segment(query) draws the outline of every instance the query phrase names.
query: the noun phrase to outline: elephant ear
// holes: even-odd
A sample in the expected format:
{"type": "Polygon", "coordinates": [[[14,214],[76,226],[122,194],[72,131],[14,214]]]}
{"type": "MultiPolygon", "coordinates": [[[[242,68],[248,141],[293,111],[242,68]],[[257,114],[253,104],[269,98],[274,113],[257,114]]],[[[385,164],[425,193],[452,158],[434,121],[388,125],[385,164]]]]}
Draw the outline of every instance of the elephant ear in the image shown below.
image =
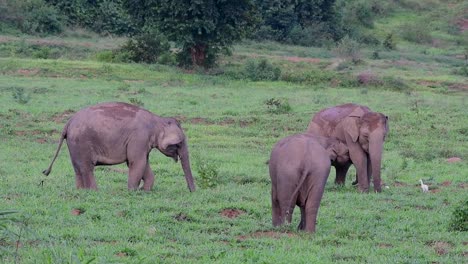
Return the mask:
{"type": "Polygon", "coordinates": [[[360,118],[356,118],[352,117],[353,118],[348,118],[347,122],[346,122],[344,127],[345,133],[349,135],[353,142],[357,142],[357,141],[359,137],[360,128],[359,130],[360,122],[360,118]]]}
{"type": "Polygon", "coordinates": [[[176,120],[171,120],[164,124],[164,125],[161,133],[159,134],[158,139],[158,147],[160,150],[164,150],[170,145],[178,144],[182,142],[185,138],[181,129],[176,120]]]}

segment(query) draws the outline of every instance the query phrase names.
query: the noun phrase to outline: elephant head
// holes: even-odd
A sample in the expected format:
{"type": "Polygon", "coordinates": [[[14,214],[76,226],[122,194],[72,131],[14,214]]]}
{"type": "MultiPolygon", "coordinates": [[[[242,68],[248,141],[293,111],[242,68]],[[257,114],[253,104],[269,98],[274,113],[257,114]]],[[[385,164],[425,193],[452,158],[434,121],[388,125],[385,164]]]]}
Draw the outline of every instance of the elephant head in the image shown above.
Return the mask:
{"type": "Polygon", "coordinates": [[[180,159],[182,168],[184,172],[188,187],[191,192],[195,191],[195,186],[190,166],[189,153],[188,149],[187,140],[180,125],[176,119],[172,118],[165,118],[162,123],[162,127],[157,138],[157,147],[160,152],[167,156],[173,158],[177,162],[180,157],[180,159]]]}
{"type": "Polygon", "coordinates": [[[381,192],[381,174],[380,176],[383,146],[386,136],[389,131],[388,122],[388,117],[380,113],[374,112],[366,112],[355,122],[348,122],[349,126],[345,127],[345,132],[349,135],[353,142],[358,143],[367,154],[368,178],[373,177],[374,187],[377,192],[381,192]]]}
{"type": "Polygon", "coordinates": [[[329,152],[330,159],[333,163],[342,164],[348,163],[350,159],[349,154],[349,150],[346,144],[345,144],[338,140],[333,140],[333,141],[327,149],[328,154],[329,152]]]}

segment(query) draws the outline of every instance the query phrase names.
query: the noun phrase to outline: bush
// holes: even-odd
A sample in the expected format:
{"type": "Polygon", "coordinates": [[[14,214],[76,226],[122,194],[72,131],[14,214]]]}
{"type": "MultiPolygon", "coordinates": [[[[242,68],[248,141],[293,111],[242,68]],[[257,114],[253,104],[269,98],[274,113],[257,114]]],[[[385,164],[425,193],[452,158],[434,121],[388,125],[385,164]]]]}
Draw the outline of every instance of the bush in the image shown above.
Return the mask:
{"type": "Polygon", "coordinates": [[[464,231],[462,232],[468,231],[468,200],[464,200],[458,207],[456,207],[452,215],[452,217],[449,223],[449,230],[452,231],[464,231]]]}
{"type": "Polygon", "coordinates": [[[125,54],[124,58],[127,58],[131,61],[136,62],[155,63],[161,55],[169,53],[170,45],[166,37],[157,32],[145,32],[127,41],[120,49],[117,53],[121,53],[125,54]]]}
{"type": "Polygon", "coordinates": [[[24,88],[20,87],[17,87],[13,88],[12,96],[15,101],[21,104],[25,104],[29,102],[30,98],[29,94],[25,93],[24,88]]]}
{"type": "Polygon", "coordinates": [[[267,107],[268,112],[275,114],[284,114],[288,113],[292,111],[292,109],[287,99],[270,98],[264,102],[267,107]]]}
{"type": "Polygon", "coordinates": [[[197,166],[196,168],[199,176],[197,181],[199,185],[203,188],[212,188],[218,185],[219,181],[218,172],[218,168],[217,164],[213,161],[205,159],[197,158],[198,159],[197,166]]]}
{"type": "Polygon", "coordinates": [[[390,33],[386,35],[385,39],[382,44],[385,49],[390,50],[395,50],[396,48],[396,39],[395,41],[393,33],[390,33]]]}
{"type": "Polygon", "coordinates": [[[266,81],[264,80],[274,81],[278,80],[281,75],[281,70],[279,67],[273,66],[267,59],[263,59],[258,62],[254,60],[249,60],[246,64],[244,69],[244,73],[247,78],[253,81],[266,81]]]}
{"type": "Polygon", "coordinates": [[[361,57],[362,57],[360,49],[361,48],[359,43],[348,36],[345,36],[344,38],[339,41],[335,49],[334,48],[334,52],[337,56],[338,57],[347,61],[351,61],[355,64],[356,64],[362,61],[361,57]]]}
{"type": "Polygon", "coordinates": [[[328,45],[333,42],[333,36],[329,33],[329,29],[326,24],[322,23],[315,23],[315,24],[308,26],[304,28],[298,25],[292,28],[287,37],[285,42],[291,44],[305,46],[324,46],[328,45]]]}
{"type": "Polygon", "coordinates": [[[430,43],[432,42],[432,38],[430,34],[430,30],[426,23],[408,23],[403,25],[399,28],[400,34],[400,36],[404,39],[410,42],[421,44],[425,44],[430,43]]]}
{"type": "Polygon", "coordinates": [[[24,1],[4,1],[4,4],[0,8],[0,20],[15,25],[22,31],[26,33],[53,34],[59,33],[63,31],[63,19],[56,8],[47,4],[44,0],[26,0],[24,1]]]}

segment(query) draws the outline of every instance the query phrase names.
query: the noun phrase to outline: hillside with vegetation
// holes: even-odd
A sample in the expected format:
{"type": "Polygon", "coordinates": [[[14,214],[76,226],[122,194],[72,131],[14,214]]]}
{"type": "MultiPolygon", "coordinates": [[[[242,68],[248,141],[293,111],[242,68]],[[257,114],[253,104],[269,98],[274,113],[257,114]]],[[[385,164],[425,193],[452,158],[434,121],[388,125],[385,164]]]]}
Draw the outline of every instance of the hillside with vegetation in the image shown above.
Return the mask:
{"type": "Polygon", "coordinates": [[[468,158],[468,120],[466,99],[468,87],[468,4],[464,1],[371,0],[241,1],[236,6],[214,5],[209,1],[193,1],[192,14],[173,18],[173,12],[185,15],[187,1],[168,1],[138,0],[72,0],[0,0],[0,161],[0,263],[366,263],[465,263],[467,258],[468,158]],[[390,131],[385,143],[382,170],[383,192],[362,194],[351,184],[355,176],[355,168],[350,169],[345,186],[334,186],[335,173],[332,167],[320,208],[316,233],[312,235],[297,231],[299,208],[295,211],[292,225],[272,228],[270,192],[271,184],[266,163],[275,142],[288,135],[304,132],[313,114],[324,108],[349,102],[361,104],[389,116],[390,131]],[[121,101],[141,106],[160,116],[171,116],[179,120],[188,138],[197,191],[189,194],[180,165],[154,150],[149,157],[156,177],[155,188],[150,192],[127,191],[127,169],[126,164],[96,167],[97,191],[77,190],[68,151],[63,148],[49,177],[42,174],[52,158],[65,122],[79,110],[98,102],[121,101]],[[429,192],[422,192],[419,179],[429,186],[429,192]]]}

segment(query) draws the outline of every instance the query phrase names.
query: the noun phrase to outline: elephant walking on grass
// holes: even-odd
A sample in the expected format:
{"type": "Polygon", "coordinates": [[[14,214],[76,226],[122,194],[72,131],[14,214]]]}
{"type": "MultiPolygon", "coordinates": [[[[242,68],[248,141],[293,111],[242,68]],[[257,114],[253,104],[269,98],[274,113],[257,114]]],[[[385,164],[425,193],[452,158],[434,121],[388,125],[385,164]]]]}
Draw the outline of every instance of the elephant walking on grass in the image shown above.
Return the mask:
{"type": "Polygon", "coordinates": [[[320,136],[335,138],[345,143],[349,149],[349,153],[351,161],[345,164],[333,164],[336,169],[336,178],[335,183],[344,185],[347,172],[351,163],[356,167],[358,185],[360,192],[368,192],[370,179],[373,178],[374,191],[381,192],[381,164],[384,140],[389,131],[388,122],[388,117],[381,113],[371,111],[368,107],[350,103],[324,109],[314,115],[307,129],[308,133],[320,136]]]}
{"type": "Polygon", "coordinates": [[[286,220],[289,224],[292,219],[292,214],[295,206],[298,205],[301,211],[301,219],[298,229],[310,232],[315,232],[316,221],[317,215],[324,189],[331,167],[331,161],[335,161],[339,163],[345,163],[349,161],[348,150],[346,145],[337,140],[328,138],[315,136],[308,134],[297,134],[285,138],[279,141],[273,148],[269,162],[269,169],[272,185],[271,193],[272,205],[272,218],[274,226],[282,225],[286,220]]]}
{"type": "Polygon", "coordinates": [[[178,122],[173,118],[165,118],[157,116],[146,110],[130,104],[114,102],[99,104],[82,109],[72,116],[63,129],[56,153],[49,167],[42,173],[49,175],[53,164],[58,155],[64,139],[66,138],[72,164],[75,171],[77,188],[92,189],[98,189],[93,172],[95,166],[120,164],[126,162],[129,169],[128,180],[128,189],[133,190],[138,189],[142,181],[145,192],[151,190],[154,183],[154,175],[148,160],[150,151],[155,147],[165,155],[172,158],[177,162],[180,158],[188,187],[191,192],[195,191],[195,186],[191,171],[187,141],[183,131],[178,122]]]}

